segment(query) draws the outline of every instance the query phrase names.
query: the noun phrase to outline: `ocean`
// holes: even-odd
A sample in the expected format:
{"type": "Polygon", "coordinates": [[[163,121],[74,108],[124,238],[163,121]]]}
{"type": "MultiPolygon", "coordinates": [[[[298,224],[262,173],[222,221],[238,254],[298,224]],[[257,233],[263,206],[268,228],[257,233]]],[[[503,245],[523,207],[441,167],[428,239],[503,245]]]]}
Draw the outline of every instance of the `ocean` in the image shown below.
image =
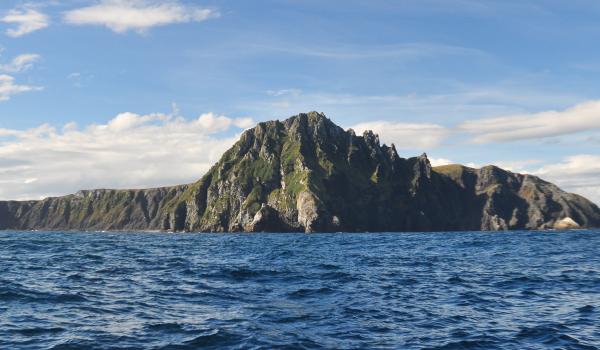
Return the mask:
{"type": "Polygon", "coordinates": [[[0,349],[443,349],[600,349],[600,231],[542,232],[365,233],[311,234],[209,234],[10,232],[0,232],[0,349]]]}

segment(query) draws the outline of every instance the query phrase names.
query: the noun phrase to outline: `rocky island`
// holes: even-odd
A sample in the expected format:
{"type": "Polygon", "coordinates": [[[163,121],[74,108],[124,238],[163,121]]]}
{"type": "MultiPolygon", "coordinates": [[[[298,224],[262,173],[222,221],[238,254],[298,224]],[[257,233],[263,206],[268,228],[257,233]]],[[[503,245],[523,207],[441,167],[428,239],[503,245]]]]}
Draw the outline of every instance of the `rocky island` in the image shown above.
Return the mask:
{"type": "Polygon", "coordinates": [[[357,136],[353,130],[344,130],[320,113],[311,112],[280,121],[264,122],[244,132],[241,137],[201,179],[192,184],[151,189],[129,190],[89,190],[66,196],[33,201],[0,201],[0,229],[29,230],[83,230],[213,232],[347,232],[495,230],[559,229],[600,227],[600,208],[581,196],[565,192],[556,186],[535,176],[514,173],[492,166],[475,169],[459,165],[432,167],[426,155],[406,159],[399,156],[394,146],[381,145],[377,135],[369,131],[357,136]]]}

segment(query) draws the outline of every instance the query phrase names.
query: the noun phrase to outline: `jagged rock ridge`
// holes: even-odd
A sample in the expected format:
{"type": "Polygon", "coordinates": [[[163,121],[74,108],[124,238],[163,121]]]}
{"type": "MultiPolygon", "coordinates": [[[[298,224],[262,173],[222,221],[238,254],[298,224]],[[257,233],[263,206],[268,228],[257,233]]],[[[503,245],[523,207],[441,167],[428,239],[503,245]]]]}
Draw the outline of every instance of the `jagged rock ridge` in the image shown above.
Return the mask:
{"type": "Polygon", "coordinates": [[[16,202],[0,202],[0,229],[99,230],[138,230],[232,232],[404,231],[547,229],[557,227],[600,227],[600,208],[581,196],[564,192],[557,187],[534,176],[515,174],[493,166],[476,169],[455,165],[432,168],[426,155],[405,159],[399,156],[394,146],[381,145],[378,136],[369,131],[357,136],[353,130],[344,130],[318,112],[296,115],[284,121],[264,122],[243,133],[240,139],[203,178],[194,184],[145,190],[105,190],[81,191],[73,195],[36,201],[16,202]]]}

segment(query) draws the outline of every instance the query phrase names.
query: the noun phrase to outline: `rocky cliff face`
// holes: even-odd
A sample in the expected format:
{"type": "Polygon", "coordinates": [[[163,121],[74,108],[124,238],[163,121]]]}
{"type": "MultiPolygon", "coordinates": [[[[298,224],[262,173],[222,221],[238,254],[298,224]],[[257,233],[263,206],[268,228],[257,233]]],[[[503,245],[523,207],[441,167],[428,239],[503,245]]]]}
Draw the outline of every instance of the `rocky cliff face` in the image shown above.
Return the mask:
{"type": "Polygon", "coordinates": [[[138,190],[103,190],[81,191],[73,195],[55,198],[48,198],[38,201],[15,202],[17,201],[0,202],[0,229],[20,229],[27,230],[38,229],[61,230],[156,230],[167,229],[173,225],[176,199],[186,190],[188,186],[178,186],[165,188],[138,190]]]}
{"type": "Polygon", "coordinates": [[[564,192],[555,186],[534,176],[514,174],[492,166],[476,169],[455,165],[432,168],[426,155],[405,159],[400,157],[393,146],[381,145],[377,136],[370,131],[358,136],[351,130],[345,131],[321,114],[312,112],[280,121],[264,122],[245,132],[240,139],[202,179],[190,185],[144,190],[104,190],[82,191],[74,195],[29,202],[0,202],[0,229],[141,230],[224,232],[393,231],[546,229],[572,222],[582,227],[600,227],[600,209],[582,197],[564,192]]]}
{"type": "Polygon", "coordinates": [[[535,176],[512,173],[494,166],[487,166],[480,169],[474,169],[458,165],[450,165],[434,168],[435,172],[441,175],[442,182],[446,183],[440,188],[446,189],[446,201],[458,204],[453,206],[453,215],[460,217],[460,225],[466,229],[498,230],[570,228],[585,227],[600,227],[600,211],[596,205],[581,196],[565,192],[556,186],[535,176]]]}

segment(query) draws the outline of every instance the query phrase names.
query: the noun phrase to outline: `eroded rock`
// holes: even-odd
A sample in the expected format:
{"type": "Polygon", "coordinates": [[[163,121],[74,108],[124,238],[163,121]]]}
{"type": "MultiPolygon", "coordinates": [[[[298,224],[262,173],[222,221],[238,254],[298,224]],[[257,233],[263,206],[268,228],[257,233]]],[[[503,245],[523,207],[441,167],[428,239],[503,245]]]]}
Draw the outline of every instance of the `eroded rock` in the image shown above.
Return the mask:
{"type": "Polygon", "coordinates": [[[394,146],[381,145],[378,135],[368,130],[360,136],[351,130],[345,131],[319,112],[310,112],[279,121],[264,122],[244,132],[240,138],[200,180],[188,185],[142,190],[103,190],[81,191],[73,195],[36,201],[15,202],[11,201],[0,202],[0,229],[103,230],[151,230],[217,232],[250,231],[256,232],[387,231],[502,230],[600,227],[600,208],[583,197],[565,192],[556,186],[534,176],[517,174],[492,166],[476,169],[455,165],[432,168],[426,154],[410,158],[400,158],[394,146]]]}

